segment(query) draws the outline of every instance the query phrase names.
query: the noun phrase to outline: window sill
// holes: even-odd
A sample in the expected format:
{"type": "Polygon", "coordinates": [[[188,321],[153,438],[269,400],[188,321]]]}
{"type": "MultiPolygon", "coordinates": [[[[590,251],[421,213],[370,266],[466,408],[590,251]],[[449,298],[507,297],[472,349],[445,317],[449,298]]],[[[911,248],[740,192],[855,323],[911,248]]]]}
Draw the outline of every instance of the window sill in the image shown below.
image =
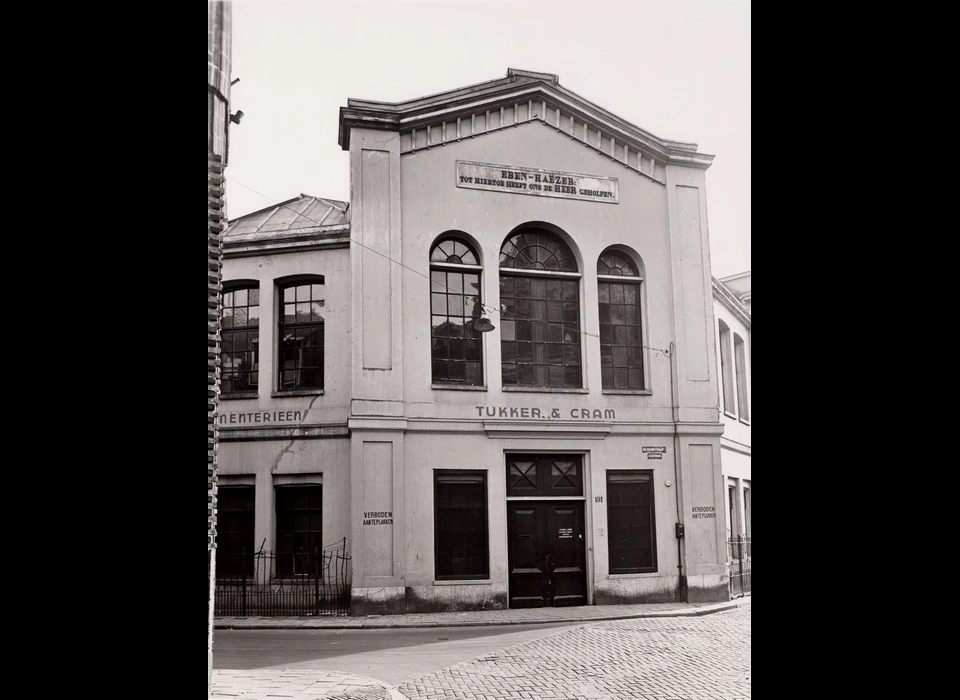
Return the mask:
{"type": "Polygon", "coordinates": [[[465,385],[453,384],[431,383],[431,389],[438,390],[470,391],[488,391],[488,387],[485,385],[465,385]]]}
{"type": "Polygon", "coordinates": [[[502,391],[507,392],[545,393],[565,393],[588,394],[590,390],[583,388],[570,388],[548,387],[514,386],[501,386],[502,391]]]}
{"type": "Polygon", "coordinates": [[[739,421],[745,425],[750,426],[750,421],[746,419],[740,418],[739,421]]]}
{"type": "Polygon", "coordinates": [[[613,389],[606,389],[601,392],[602,394],[617,395],[651,395],[653,394],[652,390],[647,390],[643,389],[639,390],[635,390],[623,389],[619,390],[613,389]]]}
{"type": "Polygon", "coordinates": [[[324,395],[324,390],[310,389],[312,390],[287,390],[275,391],[271,393],[271,398],[295,397],[298,396],[313,396],[324,395]]]}
{"type": "Polygon", "coordinates": [[[655,571],[619,574],[608,574],[608,578],[613,579],[629,579],[640,578],[655,577],[660,575],[658,571],[654,570],[655,571]]]}
{"type": "Polygon", "coordinates": [[[737,415],[728,411],[724,410],[723,413],[726,416],[732,419],[736,420],[738,419],[737,415]]]}
{"type": "Polygon", "coordinates": [[[249,392],[234,392],[227,394],[221,393],[220,398],[222,400],[236,400],[258,398],[258,392],[254,391],[249,392]]]}
{"type": "Polygon", "coordinates": [[[456,580],[436,580],[432,583],[435,586],[470,585],[490,585],[493,583],[492,579],[460,579],[456,580]]]}

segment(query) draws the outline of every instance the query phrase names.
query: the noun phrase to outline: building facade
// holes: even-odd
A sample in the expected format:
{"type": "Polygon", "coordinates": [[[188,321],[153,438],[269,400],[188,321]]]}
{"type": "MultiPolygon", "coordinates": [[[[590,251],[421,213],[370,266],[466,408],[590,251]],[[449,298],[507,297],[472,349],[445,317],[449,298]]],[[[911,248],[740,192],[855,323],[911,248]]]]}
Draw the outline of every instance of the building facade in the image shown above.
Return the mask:
{"type": "Polygon", "coordinates": [[[612,603],[725,600],[728,594],[714,309],[711,286],[704,172],[713,160],[691,144],[658,138],[562,87],[556,75],[510,69],[505,78],[396,104],[351,99],[340,111],[339,145],[350,154],[350,203],[303,195],[233,221],[224,237],[223,400],[218,418],[220,505],[220,546],[231,553],[272,550],[278,556],[254,575],[267,586],[297,576],[297,554],[344,540],[350,553],[350,601],[353,614],[612,603]]]}
{"type": "Polygon", "coordinates": [[[751,344],[750,271],[712,282],[715,303],[717,358],[717,374],[720,379],[718,396],[721,420],[724,430],[721,440],[721,468],[726,494],[724,507],[727,545],[727,559],[731,570],[730,586],[733,593],[749,593],[752,556],[751,379],[752,348],[751,344]]]}

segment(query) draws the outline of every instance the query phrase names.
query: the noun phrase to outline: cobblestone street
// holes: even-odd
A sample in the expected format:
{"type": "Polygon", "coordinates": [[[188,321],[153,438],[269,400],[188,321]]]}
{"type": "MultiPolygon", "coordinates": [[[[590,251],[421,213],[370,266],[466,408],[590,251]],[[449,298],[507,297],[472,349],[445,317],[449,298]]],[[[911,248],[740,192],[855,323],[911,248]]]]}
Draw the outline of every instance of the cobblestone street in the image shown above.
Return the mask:
{"type": "Polygon", "coordinates": [[[542,700],[732,700],[750,697],[751,605],[696,618],[637,619],[596,623],[507,648],[402,684],[398,690],[411,700],[542,700]]]}

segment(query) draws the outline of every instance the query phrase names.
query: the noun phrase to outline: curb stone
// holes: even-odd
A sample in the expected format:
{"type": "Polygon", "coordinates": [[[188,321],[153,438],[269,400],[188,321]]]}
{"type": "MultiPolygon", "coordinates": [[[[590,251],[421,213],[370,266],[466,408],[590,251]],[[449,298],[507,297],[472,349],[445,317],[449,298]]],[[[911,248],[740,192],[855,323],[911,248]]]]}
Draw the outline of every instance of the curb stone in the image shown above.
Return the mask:
{"type": "Polygon", "coordinates": [[[583,623],[629,619],[701,616],[734,609],[751,601],[751,596],[745,596],[735,600],[687,609],[641,612],[636,613],[589,616],[580,615],[563,618],[525,618],[478,620],[464,620],[420,621],[408,623],[396,619],[382,620],[377,616],[368,616],[364,619],[358,618],[346,618],[351,622],[337,623],[328,623],[314,626],[310,624],[311,618],[292,618],[285,622],[283,618],[276,618],[276,622],[264,623],[257,622],[238,624],[215,619],[214,629],[221,630],[249,629],[254,630],[285,629],[308,629],[331,630],[354,629],[404,629],[451,627],[505,626],[532,624],[566,623],[583,623]]]}

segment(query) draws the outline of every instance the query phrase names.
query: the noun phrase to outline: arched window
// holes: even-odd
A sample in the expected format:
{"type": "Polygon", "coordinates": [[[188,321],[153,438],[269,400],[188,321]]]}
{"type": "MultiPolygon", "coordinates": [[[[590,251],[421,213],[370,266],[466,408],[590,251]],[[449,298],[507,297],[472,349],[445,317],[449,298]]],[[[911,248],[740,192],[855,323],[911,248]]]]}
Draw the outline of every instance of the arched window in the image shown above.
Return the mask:
{"type": "Polygon", "coordinates": [[[324,279],[321,275],[278,283],[279,311],[278,336],[279,340],[278,391],[322,390],[324,386],[324,318],[321,312],[324,305],[324,279]]]}
{"type": "Polygon", "coordinates": [[[474,248],[465,238],[446,234],[437,240],[430,251],[431,289],[431,350],[433,383],[479,386],[483,384],[482,344],[481,333],[474,326],[474,321],[482,316],[480,278],[482,269],[479,256],[474,248]]]}
{"type": "Polygon", "coordinates": [[[603,390],[644,390],[644,378],[641,307],[641,277],[638,265],[624,252],[610,249],[601,254],[597,264],[602,386],[603,390]]]}
{"type": "Polygon", "coordinates": [[[259,300],[259,287],[254,283],[238,283],[234,285],[227,283],[223,295],[223,304],[221,322],[221,391],[224,396],[247,392],[256,392],[258,386],[259,300]]]}
{"type": "Polygon", "coordinates": [[[526,386],[568,388],[582,388],[579,292],[579,271],[576,259],[569,246],[556,234],[540,228],[526,228],[508,238],[500,250],[500,265],[502,381],[504,386],[526,386]]]}

